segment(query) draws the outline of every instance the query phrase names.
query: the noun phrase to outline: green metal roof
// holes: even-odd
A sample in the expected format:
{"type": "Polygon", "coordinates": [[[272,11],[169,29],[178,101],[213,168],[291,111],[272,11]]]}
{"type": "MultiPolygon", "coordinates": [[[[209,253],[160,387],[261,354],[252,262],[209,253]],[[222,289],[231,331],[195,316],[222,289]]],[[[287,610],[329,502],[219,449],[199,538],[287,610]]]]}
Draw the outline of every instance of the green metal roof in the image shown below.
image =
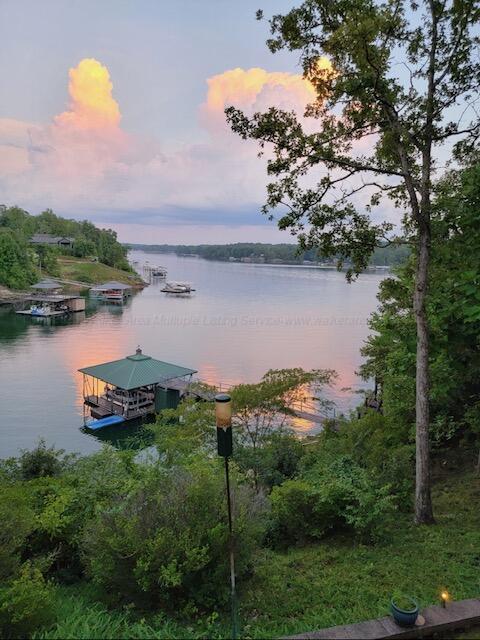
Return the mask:
{"type": "Polygon", "coordinates": [[[149,385],[161,383],[177,378],[196,373],[197,371],[158,360],[142,353],[138,348],[137,353],[126,358],[79,369],[82,373],[96,378],[125,390],[130,390],[149,385]]]}

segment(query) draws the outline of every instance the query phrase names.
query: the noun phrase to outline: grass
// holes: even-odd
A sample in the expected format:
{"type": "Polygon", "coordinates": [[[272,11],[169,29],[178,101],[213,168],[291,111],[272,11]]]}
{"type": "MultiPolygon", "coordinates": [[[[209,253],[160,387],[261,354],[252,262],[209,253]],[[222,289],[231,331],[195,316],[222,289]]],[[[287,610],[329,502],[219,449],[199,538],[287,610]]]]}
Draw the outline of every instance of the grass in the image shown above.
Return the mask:
{"type": "Polygon", "coordinates": [[[60,266],[61,274],[61,279],[77,281],[87,284],[96,284],[110,280],[114,280],[133,285],[141,283],[140,277],[136,274],[111,267],[104,264],[85,259],[66,257],[59,257],[58,262],[60,266]]]}
{"type": "Polygon", "coordinates": [[[399,591],[416,597],[421,607],[439,602],[440,590],[447,589],[454,600],[480,596],[480,479],[472,474],[462,474],[435,486],[434,501],[437,522],[435,526],[414,526],[409,515],[399,516],[391,528],[389,541],[377,546],[352,545],[351,541],[333,539],[305,548],[291,550],[285,553],[265,552],[258,562],[255,576],[242,595],[244,629],[254,638],[275,637],[380,617],[389,614],[389,603],[392,593],[399,591]]]}
{"type": "MultiPolygon", "coordinates": [[[[393,592],[402,592],[416,597],[421,607],[439,602],[439,592],[446,588],[454,600],[480,596],[480,479],[469,472],[442,480],[434,488],[434,503],[437,525],[414,527],[410,515],[400,515],[392,525],[388,541],[374,547],[357,544],[349,538],[332,537],[318,544],[283,552],[264,550],[256,560],[254,575],[250,580],[239,584],[240,614],[243,638],[272,638],[388,615],[390,598],[393,592]]],[[[88,587],[61,587],[59,591],[58,621],[55,627],[35,637],[44,639],[71,638],[205,638],[228,637],[228,617],[223,623],[202,618],[197,622],[185,625],[157,615],[143,620],[129,610],[110,612],[96,601],[95,593],[88,587]]],[[[470,630],[458,638],[478,638],[478,630],[470,630]]]]}
{"type": "Polygon", "coordinates": [[[34,634],[34,640],[61,640],[68,638],[81,640],[123,638],[143,640],[153,639],[166,640],[175,639],[196,640],[202,638],[224,638],[225,634],[221,627],[215,621],[215,616],[210,620],[206,618],[191,624],[182,624],[167,618],[164,614],[151,615],[146,618],[126,607],[124,610],[109,611],[106,606],[95,600],[95,590],[85,583],[75,587],[62,587],[58,588],[57,623],[49,629],[34,634]]]}

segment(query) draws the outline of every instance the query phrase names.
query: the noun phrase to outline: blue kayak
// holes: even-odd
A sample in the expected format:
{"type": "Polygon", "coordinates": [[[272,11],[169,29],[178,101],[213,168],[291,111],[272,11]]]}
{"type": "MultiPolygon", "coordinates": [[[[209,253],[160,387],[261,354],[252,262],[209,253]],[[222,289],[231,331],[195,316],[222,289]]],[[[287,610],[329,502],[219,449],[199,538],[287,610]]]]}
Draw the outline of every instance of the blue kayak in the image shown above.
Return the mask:
{"type": "Polygon", "coordinates": [[[90,421],[86,424],[86,428],[93,430],[97,430],[109,426],[118,424],[124,422],[125,418],[121,416],[116,415],[112,415],[104,418],[90,421]]]}

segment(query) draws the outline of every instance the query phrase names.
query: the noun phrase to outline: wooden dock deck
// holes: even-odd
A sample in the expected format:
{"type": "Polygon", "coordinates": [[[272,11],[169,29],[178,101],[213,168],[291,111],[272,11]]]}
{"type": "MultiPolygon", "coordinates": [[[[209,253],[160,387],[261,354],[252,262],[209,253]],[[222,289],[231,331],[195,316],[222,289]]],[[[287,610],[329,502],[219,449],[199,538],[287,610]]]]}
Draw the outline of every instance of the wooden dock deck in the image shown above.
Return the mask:
{"type": "Polygon", "coordinates": [[[112,402],[101,396],[91,395],[85,398],[85,403],[91,407],[91,414],[93,418],[100,419],[113,415],[118,415],[122,416],[127,420],[132,420],[143,417],[155,412],[155,407],[153,402],[138,409],[129,409],[125,414],[122,405],[112,402]]]}
{"type": "Polygon", "coordinates": [[[323,425],[328,419],[328,418],[319,414],[304,411],[294,410],[295,416],[302,419],[318,424],[323,425]]]}
{"type": "Polygon", "coordinates": [[[437,605],[429,606],[420,612],[425,624],[411,627],[399,627],[390,615],[380,619],[370,620],[354,624],[332,627],[316,631],[290,636],[284,640],[388,640],[432,637],[438,634],[448,634],[443,637],[453,638],[452,632],[461,629],[467,629],[480,623],[480,599],[471,599],[455,602],[449,602],[445,608],[437,605]]]}

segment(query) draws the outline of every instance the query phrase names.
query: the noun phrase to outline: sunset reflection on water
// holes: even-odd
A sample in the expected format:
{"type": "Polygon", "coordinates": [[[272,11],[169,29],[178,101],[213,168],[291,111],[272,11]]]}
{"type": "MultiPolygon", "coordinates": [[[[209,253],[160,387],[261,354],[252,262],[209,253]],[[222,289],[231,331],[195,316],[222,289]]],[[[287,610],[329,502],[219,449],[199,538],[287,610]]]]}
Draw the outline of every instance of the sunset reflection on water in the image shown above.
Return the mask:
{"type": "MultiPolygon", "coordinates": [[[[376,305],[376,292],[382,275],[366,274],[353,284],[346,283],[342,273],[291,267],[212,262],[166,254],[144,254],[137,252],[135,258],[168,267],[168,279],[193,282],[197,292],[190,298],[173,298],[160,292],[161,282],[155,283],[135,295],[124,308],[99,304],[89,305],[85,319],[79,316],[69,321],[48,324],[34,323],[30,319],[13,315],[0,321],[0,414],[2,425],[0,436],[0,455],[10,455],[44,437],[48,443],[70,450],[87,452],[98,448],[99,444],[78,430],[82,423],[82,377],[77,370],[82,367],[121,358],[133,353],[139,344],[149,356],[198,370],[198,378],[209,384],[229,386],[243,382],[257,383],[268,369],[299,367],[306,369],[333,368],[339,373],[333,387],[324,389],[324,395],[337,403],[337,411],[346,411],[358,404],[359,397],[343,388],[365,386],[354,374],[361,362],[359,350],[368,333],[367,318],[376,305]]],[[[301,419],[294,419],[292,425],[298,433],[305,434],[319,428],[301,419]]]]}

